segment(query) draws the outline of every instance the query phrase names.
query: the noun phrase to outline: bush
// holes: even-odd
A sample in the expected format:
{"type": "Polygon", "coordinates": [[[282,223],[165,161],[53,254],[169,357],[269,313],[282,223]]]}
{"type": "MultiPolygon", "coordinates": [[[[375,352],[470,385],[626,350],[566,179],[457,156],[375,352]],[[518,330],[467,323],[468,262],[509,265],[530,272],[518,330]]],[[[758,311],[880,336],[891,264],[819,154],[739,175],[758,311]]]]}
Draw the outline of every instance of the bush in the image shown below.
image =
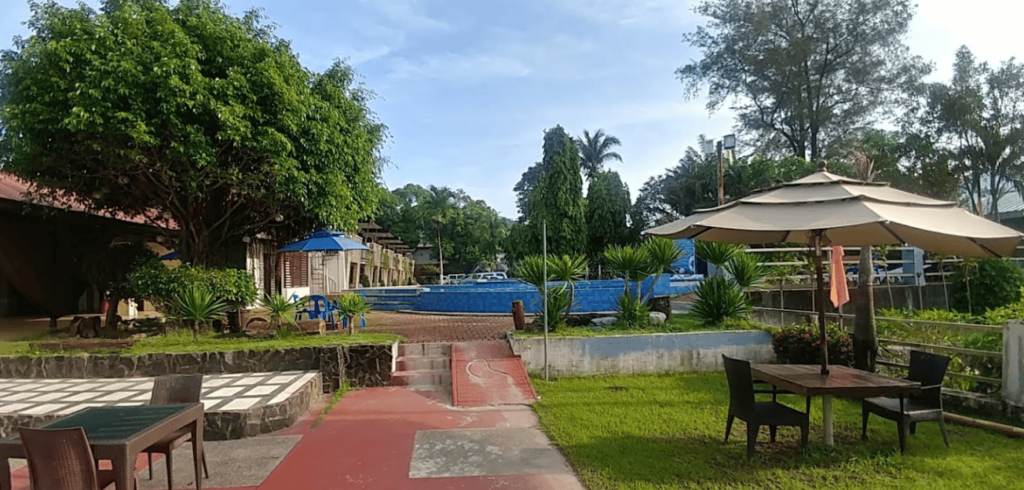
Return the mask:
{"type": "Polygon", "coordinates": [[[980,315],[989,310],[995,309],[1021,301],[1021,289],[1024,285],[1024,269],[1014,261],[1003,259],[966,260],[953,276],[951,286],[952,306],[959,311],[980,315]]]}
{"type": "MultiPolygon", "coordinates": [[[[548,288],[548,327],[549,331],[553,331],[565,325],[565,318],[561,313],[568,309],[571,301],[569,288],[563,285],[548,288]]],[[[537,319],[538,325],[542,326],[544,321],[543,292],[541,292],[541,296],[538,300],[539,304],[537,319]]]]}
{"type": "MultiPolygon", "coordinates": [[[[785,327],[773,332],[772,346],[780,363],[793,364],[820,364],[821,357],[819,327],[816,325],[804,324],[785,327]]],[[[854,357],[853,353],[852,336],[845,330],[840,328],[837,324],[829,322],[827,326],[829,363],[836,365],[853,366],[854,357]]]]}
{"type": "Polygon", "coordinates": [[[698,287],[695,292],[698,298],[690,310],[706,324],[718,324],[727,319],[739,319],[746,316],[751,310],[751,302],[747,295],[728,279],[720,276],[706,278],[698,287]]]}
{"type": "Polygon", "coordinates": [[[642,299],[637,299],[634,295],[628,294],[623,294],[616,300],[616,310],[620,321],[628,328],[644,328],[650,325],[650,316],[651,310],[642,299]]]}
{"type": "Polygon", "coordinates": [[[190,284],[177,293],[172,297],[167,305],[168,312],[171,318],[192,328],[194,339],[198,340],[201,331],[205,326],[224,315],[229,307],[204,285],[198,284],[190,284]]]}
{"type": "Polygon", "coordinates": [[[237,309],[256,302],[258,291],[253,278],[248,272],[238,269],[224,269],[208,268],[200,266],[182,265],[175,268],[168,268],[160,261],[154,260],[145,263],[133,271],[130,276],[131,289],[139,298],[152,302],[162,311],[167,312],[174,299],[193,286],[203,288],[210,292],[218,302],[223,302],[230,309],[237,309]]]}

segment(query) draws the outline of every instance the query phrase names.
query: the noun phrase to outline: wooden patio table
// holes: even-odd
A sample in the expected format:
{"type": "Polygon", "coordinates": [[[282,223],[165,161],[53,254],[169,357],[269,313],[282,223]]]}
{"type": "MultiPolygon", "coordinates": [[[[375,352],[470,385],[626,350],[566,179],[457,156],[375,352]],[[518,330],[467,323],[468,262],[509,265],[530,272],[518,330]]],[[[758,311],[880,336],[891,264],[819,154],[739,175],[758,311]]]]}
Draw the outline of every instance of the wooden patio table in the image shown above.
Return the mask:
{"type": "MultiPolygon", "coordinates": [[[[116,475],[115,486],[116,490],[133,490],[135,481],[135,463],[137,455],[146,448],[182,428],[189,427],[194,441],[193,454],[196,478],[196,490],[202,490],[201,459],[202,452],[204,409],[201,403],[152,406],[108,406],[87,408],[43,426],[47,429],[82,427],[85,431],[96,460],[110,460],[116,475]]],[[[9,490],[13,486],[8,458],[26,458],[20,438],[16,437],[0,440],[0,490],[9,490]]]]}
{"type": "Polygon", "coordinates": [[[829,365],[829,374],[823,376],[820,365],[770,364],[752,364],[751,369],[753,377],[785,390],[807,397],[821,396],[824,422],[824,438],[827,445],[834,446],[832,396],[840,396],[850,398],[889,397],[898,397],[902,401],[905,395],[921,393],[920,383],[859,370],[844,366],[829,365]]]}

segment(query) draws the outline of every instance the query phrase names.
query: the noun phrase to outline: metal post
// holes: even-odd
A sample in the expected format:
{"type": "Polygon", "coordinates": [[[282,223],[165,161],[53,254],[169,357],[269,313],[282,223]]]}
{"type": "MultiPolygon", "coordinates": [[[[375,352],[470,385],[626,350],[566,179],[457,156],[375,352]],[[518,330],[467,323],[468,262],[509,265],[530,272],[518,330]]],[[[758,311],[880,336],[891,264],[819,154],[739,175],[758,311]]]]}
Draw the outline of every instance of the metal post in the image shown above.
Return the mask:
{"type": "Polygon", "coordinates": [[[720,140],[717,145],[718,171],[718,205],[720,206],[724,204],[724,169],[722,153],[723,151],[723,144],[720,140]]]}
{"type": "Polygon", "coordinates": [[[543,265],[542,270],[543,279],[543,298],[544,320],[544,371],[545,381],[549,381],[548,346],[548,323],[549,317],[548,313],[547,268],[547,252],[546,229],[546,222],[542,224],[543,234],[543,265]]]}
{"type": "Polygon", "coordinates": [[[443,254],[443,247],[441,241],[440,221],[436,222],[438,234],[438,243],[439,265],[439,273],[440,275],[439,280],[439,284],[442,285],[444,284],[444,277],[443,254]]]}
{"type": "Polygon", "coordinates": [[[817,284],[817,288],[816,292],[818,312],[818,320],[820,333],[822,357],[821,375],[829,375],[828,364],[828,352],[825,307],[824,282],[823,272],[821,240],[823,231],[816,231],[814,234],[815,256],[815,264],[817,284]]]}

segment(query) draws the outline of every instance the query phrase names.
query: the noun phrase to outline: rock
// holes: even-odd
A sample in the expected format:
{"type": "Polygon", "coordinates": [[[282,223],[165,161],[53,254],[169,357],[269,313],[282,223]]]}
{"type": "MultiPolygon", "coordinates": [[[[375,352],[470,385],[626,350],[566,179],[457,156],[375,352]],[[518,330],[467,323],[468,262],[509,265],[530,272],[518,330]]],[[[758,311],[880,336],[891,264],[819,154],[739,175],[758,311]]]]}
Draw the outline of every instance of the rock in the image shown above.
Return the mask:
{"type": "Polygon", "coordinates": [[[591,324],[597,326],[607,326],[615,324],[619,320],[615,317],[599,317],[601,318],[596,318],[591,321],[591,324]]]}
{"type": "Polygon", "coordinates": [[[659,312],[650,312],[650,320],[652,325],[656,326],[664,324],[666,320],[666,314],[659,312]]]}

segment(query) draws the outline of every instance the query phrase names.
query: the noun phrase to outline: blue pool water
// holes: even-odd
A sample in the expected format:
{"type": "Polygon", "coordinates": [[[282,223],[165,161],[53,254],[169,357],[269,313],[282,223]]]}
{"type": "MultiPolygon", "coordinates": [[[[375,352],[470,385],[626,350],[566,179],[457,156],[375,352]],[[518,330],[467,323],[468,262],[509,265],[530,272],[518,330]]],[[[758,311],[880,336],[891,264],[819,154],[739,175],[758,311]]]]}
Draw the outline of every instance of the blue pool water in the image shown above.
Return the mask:
{"type": "MultiPolygon", "coordinates": [[[[425,286],[414,288],[383,288],[359,290],[377,310],[408,310],[428,312],[492,313],[510,313],[512,301],[522,301],[527,313],[536,313],[543,308],[539,292],[532,286],[515,280],[482,282],[467,284],[436,286],[425,286]]],[[[575,297],[577,304],[573,312],[607,312],[615,310],[616,300],[623,292],[625,283],[621,280],[577,281],[575,297]]],[[[653,296],[683,295],[693,289],[693,285],[673,286],[667,274],[660,277],[654,287],[653,296]]],[[[648,296],[652,281],[648,279],[641,290],[648,296]]]]}

